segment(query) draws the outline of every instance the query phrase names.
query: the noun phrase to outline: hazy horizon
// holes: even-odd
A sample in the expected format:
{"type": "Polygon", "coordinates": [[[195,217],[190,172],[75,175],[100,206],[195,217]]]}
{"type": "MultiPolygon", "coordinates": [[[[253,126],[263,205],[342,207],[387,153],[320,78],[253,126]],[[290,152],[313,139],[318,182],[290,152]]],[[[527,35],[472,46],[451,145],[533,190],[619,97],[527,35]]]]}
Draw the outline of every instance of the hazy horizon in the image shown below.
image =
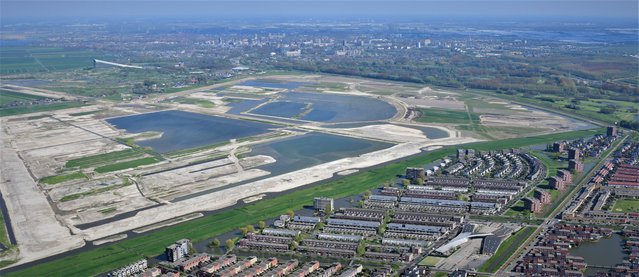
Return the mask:
{"type": "Polygon", "coordinates": [[[359,1],[355,0],[343,1],[315,1],[311,0],[295,1],[124,1],[30,1],[0,1],[2,18],[6,21],[42,19],[81,19],[94,18],[98,19],[119,18],[195,18],[218,19],[303,18],[307,19],[318,18],[346,18],[350,19],[367,18],[414,18],[425,17],[496,18],[519,18],[523,20],[542,17],[555,18],[565,18],[566,20],[597,19],[628,21],[637,21],[638,1],[617,0],[613,1],[586,1],[576,0],[542,1],[523,0],[519,1],[486,1],[482,0],[448,1],[359,1]]]}

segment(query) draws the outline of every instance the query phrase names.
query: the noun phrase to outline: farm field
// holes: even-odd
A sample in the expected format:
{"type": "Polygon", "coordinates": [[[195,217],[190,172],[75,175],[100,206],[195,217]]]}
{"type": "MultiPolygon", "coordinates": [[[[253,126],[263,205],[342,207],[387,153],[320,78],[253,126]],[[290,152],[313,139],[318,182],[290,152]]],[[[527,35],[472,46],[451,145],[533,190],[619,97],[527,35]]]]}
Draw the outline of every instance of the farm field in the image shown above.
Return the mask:
{"type": "Polygon", "coordinates": [[[125,169],[134,168],[140,166],[152,164],[162,161],[158,158],[152,157],[146,157],[148,158],[143,158],[135,160],[118,163],[103,166],[95,168],[95,171],[99,173],[103,173],[122,170],[125,169]]]}
{"type": "Polygon", "coordinates": [[[83,50],[56,48],[32,47],[3,47],[0,51],[0,64],[3,64],[0,68],[0,74],[16,74],[40,72],[47,72],[51,71],[89,67],[93,65],[92,59],[96,57],[97,53],[90,50],[83,50]]]}
{"type": "Polygon", "coordinates": [[[25,102],[44,99],[44,97],[22,93],[6,90],[0,89],[0,106],[3,106],[8,105],[15,102],[25,102]]]}
{"type": "Polygon", "coordinates": [[[86,179],[87,177],[84,173],[80,172],[74,172],[72,173],[53,176],[45,177],[40,180],[40,182],[52,185],[63,182],[76,179],[86,179]]]}
{"type": "Polygon", "coordinates": [[[0,108],[0,117],[39,112],[50,111],[65,109],[80,107],[84,105],[84,104],[80,102],[75,102],[69,101],[67,102],[62,102],[50,104],[36,105],[31,105],[15,107],[4,108],[0,108]]]}
{"type": "Polygon", "coordinates": [[[416,120],[420,122],[435,123],[465,124],[468,124],[472,122],[476,122],[479,121],[479,116],[473,113],[469,113],[465,111],[458,111],[439,109],[429,108],[427,109],[419,109],[422,115],[416,120]]]}

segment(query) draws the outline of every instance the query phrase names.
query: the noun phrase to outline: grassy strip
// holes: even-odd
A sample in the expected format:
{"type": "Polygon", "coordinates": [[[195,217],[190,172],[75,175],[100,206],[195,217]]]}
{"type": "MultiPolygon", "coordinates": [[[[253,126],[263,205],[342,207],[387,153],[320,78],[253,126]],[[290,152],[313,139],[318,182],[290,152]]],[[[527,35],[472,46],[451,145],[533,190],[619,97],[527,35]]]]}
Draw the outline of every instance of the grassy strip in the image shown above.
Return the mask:
{"type": "Polygon", "coordinates": [[[73,116],[80,116],[93,114],[101,112],[101,110],[97,110],[93,111],[81,112],[75,113],[71,113],[68,115],[73,116]]]}
{"type": "Polygon", "coordinates": [[[101,212],[99,213],[106,214],[111,213],[117,210],[117,208],[115,207],[111,207],[109,208],[104,209],[98,211],[101,212]]]}
{"type": "Polygon", "coordinates": [[[242,142],[256,141],[270,139],[288,135],[290,133],[281,131],[276,131],[278,132],[274,132],[264,135],[253,136],[242,138],[237,139],[237,143],[242,142]]]}
{"type": "Polygon", "coordinates": [[[155,157],[147,157],[144,158],[112,164],[99,167],[95,168],[95,172],[99,173],[103,173],[121,170],[130,168],[134,168],[140,166],[147,165],[159,162],[162,160],[155,157]]]}
{"type": "Polygon", "coordinates": [[[4,244],[5,246],[9,247],[12,245],[10,241],[4,219],[3,215],[4,214],[0,212],[0,243],[4,244]]]}
{"type": "Polygon", "coordinates": [[[209,101],[201,99],[193,98],[180,98],[180,99],[176,101],[182,104],[188,104],[197,105],[204,108],[214,108],[216,105],[213,103],[209,101]]]}
{"type": "Polygon", "coordinates": [[[17,107],[5,108],[0,108],[0,117],[39,112],[56,110],[72,108],[84,106],[84,104],[77,102],[62,102],[64,103],[59,103],[39,105],[34,105],[17,107]]]}
{"type": "Polygon", "coordinates": [[[132,158],[142,156],[142,153],[133,149],[124,150],[102,154],[84,157],[67,161],[64,167],[71,168],[75,167],[84,168],[91,167],[97,165],[113,162],[120,160],[132,158]]]}
{"type": "Polygon", "coordinates": [[[495,254],[482,265],[479,269],[479,271],[484,272],[489,272],[493,273],[502,266],[502,265],[519,247],[526,239],[532,235],[535,229],[534,227],[525,227],[514,234],[504,241],[502,243],[499,247],[495,254]]]}
{"type": "MultiPolygon", "coordinates": [[[[323,196],[339,198],[361,193],[366,190],[374,188],[403,172],[406,166],[419,166],[449,155],[456,153],[456,147],[448,147],[377,168],[368,170],[319,185],[292,192],[276,198],[261,200],[243,207],[196,219],[147,233],[141,236],[120,241],[91,250],[51,261],[42,263],[26,269],[6,274],[8,276],[83,276],[100,274],[147,256],[154,256],[162,252],[166,246],[181,238],[188,238],[196,242],[227,232],[248,224],[274,217],[287,211],[299,209],[311,202],[314,197],[323,196]]],[[[506,140],[503,144],[488,142],[469,144],[462,147],[480,149],[497,149],[549,143],[561,139],[581,137],[590,133],[586,131],[578,131],[561,134],[556,134],[537,137],[506,140]]]]}
{"type": "Polygon", "coordinates": [[[27,117],[27,120],[35,120],[44,118],[49,117],[52,115],[45,114],[44,115],[40,115],[27,117]]]}
{"type": "Polygon", "coordinates": [[[132,183],[127,179],[122,179],[124,180],[122,184],[99,188],[80,193],[68,195],[61,198],[60,201],[63,202],[69,201],[81,198],[85,196],[93,195],[121,188],[129,185],[132,183]]]}
{"type": "Polygon", "coordinates": [[[165,153],[166,156],[174,158],[191,154],[220,147],[230,143],[229,141],[226,141],[218,143],[199,147],[178,150],[167,153],[165,153]]]}
{"type": "Polygon", "coordinates": [[[40,182],[53,185],[54,184],[76,179],[85,179],[89,178],[83,173],[81,172],[73,172],[73,173],[61,175],[50,176],[40,179],[40,182]]]}
{"type": "Polygon", "coordinates": [[[421,116],[415,120],[420,121],[418,122],[437,123],[465,124],[467,124],[470,122],[479,122],[479,116],[474,113],[469,113],[465,111],[448,110],[442,109],[426,108],[428,109],[420,109],[421,116]]]}

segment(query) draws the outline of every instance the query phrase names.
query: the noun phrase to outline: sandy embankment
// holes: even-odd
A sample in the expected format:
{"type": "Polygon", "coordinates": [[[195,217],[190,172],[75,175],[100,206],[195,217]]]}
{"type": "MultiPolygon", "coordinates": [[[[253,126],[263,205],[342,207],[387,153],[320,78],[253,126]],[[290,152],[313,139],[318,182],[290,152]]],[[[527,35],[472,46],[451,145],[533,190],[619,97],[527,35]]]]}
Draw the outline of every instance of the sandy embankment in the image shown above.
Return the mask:
{"type": "Polygon", "coordinates": [[[173,218],[195,212],[216,210],[236,204],[239,200],[259,194],[285,191],[331,178],[335,173],[351,169],[364,168],[391,161],[419,153],[422,148],[434,145],[449,145],[472,142],[477,140],[470,138],[448,138],[419,143],[404,143],[382,150],[362,155],[358,157],[346,158],[269,178],[196,197],[186,200],[142,211],[135,216],[84,230],[73,230],[77,233],[91,241],[173,218]]]}

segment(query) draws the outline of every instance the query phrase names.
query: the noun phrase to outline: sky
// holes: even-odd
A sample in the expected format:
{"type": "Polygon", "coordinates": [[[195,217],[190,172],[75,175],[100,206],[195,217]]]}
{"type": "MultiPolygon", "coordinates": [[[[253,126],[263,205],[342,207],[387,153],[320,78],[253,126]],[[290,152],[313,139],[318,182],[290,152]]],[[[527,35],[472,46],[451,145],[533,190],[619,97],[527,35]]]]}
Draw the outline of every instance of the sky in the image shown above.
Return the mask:
{"type": "Polygon", "coordinates": [[[254,17],[332,17],[362,17],[385,16],[401,17],[438,16],[508,17],[601,17],[637,19],[638,9],[638,0],[604,0],[598,1],[576,0],[426,0],[399,1],[379,0],[374,1],[354,0],[264,0],[260,1],[248,0],[187,0],[183,1],[169,0],[78,0],[74,1],[40,0],[0,0],[0,14],[4,19],[25,18],[76,18],[99,17],[193,17],[197,16],[249,18],[254,17]]]}

